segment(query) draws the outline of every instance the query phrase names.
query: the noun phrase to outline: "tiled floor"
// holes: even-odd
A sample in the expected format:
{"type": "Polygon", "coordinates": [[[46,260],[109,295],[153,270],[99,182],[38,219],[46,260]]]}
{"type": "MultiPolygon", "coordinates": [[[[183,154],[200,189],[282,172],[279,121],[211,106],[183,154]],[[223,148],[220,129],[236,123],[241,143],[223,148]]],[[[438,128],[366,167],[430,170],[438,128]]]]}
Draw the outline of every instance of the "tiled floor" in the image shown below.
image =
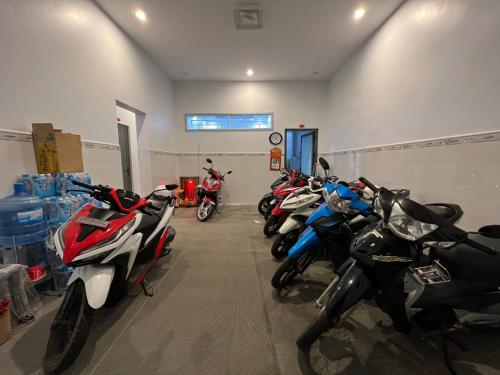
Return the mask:
{"type": "MultiPolygon", "coordinates": [[[[304,373],[345,374],[446,374],[439,340],[397,334],[392,328],[389,319],[372,304],[362,304],[342,326],[329,334],[313,347],[310,366],[298,355],[294,341],[316,313],[311,302],[319,295],[332,274],[326,264],[318,264],[305,275],[306,283],[301,281],[283,295],[277,295],[270,285],[270,278],[278,265],[269,254],[271,241],[262,235],[262,219],[251,206],[227,206],[207,224],[195,221],[193,209],[177,209],[173,224],[178,232],[171,255],[163,259],[151,279],[156,291],[153,298],[142,296],[139,290],[133,291],[116,309],[104,309],[96,315],[91,334],[81,355],[68,374],[296,374],[304,373]]],[[[43,317],[0,347],[0,373],[9,375],[39,373],[50,324],[60,300],[54,300],[45,305],[43,317]]],[[[477,333],[467,340],[473,350],[465,354],[451,346],[451,357],[461,359],[453,362],[458,374],[500,374],[500,339],[497,331],[485,333],[477,333]]]]}

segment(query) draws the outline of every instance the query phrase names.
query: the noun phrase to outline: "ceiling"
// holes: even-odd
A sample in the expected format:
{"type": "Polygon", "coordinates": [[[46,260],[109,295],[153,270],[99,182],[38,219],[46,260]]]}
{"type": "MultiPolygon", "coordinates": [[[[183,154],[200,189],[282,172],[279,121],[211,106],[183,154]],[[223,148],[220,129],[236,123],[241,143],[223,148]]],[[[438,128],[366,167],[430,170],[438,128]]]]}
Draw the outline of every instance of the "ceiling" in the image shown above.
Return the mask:
{"type": "Polygon", "coordinates": [[[107,13],[145,50],[157,61],[174,80],[227,80],[231,81],[252,80],[325,80],[371,35],[397,7],[403,0],[263,0],[259,2],[264,8],[263,28],[259,30],[237,30],[234,21],[234,5],[242,3],[235,0],[96,0],[107,13]],[[359,21],[353,18],[354,10],[361,5],[367,12],[359,21]],[[141,22],[134,16],[134,11],[139,8],[145,11],[148,20],[141,22]],[[246,75],[246,70],[251,67],[255,73],[251,78],[246,75]]]}

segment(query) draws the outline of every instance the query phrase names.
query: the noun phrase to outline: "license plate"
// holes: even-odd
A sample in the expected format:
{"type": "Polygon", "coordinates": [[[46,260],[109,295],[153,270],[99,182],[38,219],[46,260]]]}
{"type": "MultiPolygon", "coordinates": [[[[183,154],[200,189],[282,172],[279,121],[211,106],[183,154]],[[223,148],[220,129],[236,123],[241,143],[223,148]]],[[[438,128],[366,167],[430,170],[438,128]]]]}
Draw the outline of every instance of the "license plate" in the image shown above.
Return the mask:
{"type": "Polygon", "coordinates": [[[86,225],[89,225],[101,228],[106,228],[109,226],[109,222],[104,220],[97,219],[88,217],[79,217],[77,220],[78,223],[86,225]]]}

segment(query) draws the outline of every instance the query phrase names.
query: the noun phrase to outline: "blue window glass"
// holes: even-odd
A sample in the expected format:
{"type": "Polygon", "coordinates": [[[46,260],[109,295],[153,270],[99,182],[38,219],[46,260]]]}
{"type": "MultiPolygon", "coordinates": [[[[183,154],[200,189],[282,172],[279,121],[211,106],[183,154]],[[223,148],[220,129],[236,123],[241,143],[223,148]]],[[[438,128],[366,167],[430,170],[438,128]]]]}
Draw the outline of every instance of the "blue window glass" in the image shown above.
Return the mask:
{"type": "Polygon", "coordinates": [[[185,118],[187,131],[207,131],[230,130],[273,130],[273,114],[269,113],[261,113],[259,114],[186,114],[185,118]]]}

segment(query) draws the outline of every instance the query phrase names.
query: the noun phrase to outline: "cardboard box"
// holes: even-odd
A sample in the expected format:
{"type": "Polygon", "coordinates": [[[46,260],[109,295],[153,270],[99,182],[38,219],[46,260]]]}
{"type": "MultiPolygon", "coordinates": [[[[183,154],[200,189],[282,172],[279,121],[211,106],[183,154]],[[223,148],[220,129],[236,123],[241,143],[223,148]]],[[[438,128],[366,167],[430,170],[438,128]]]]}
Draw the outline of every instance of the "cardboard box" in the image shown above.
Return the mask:
{"type": "Polygon", "coordinates": [[[33,141],[38,171],[38,173],[50,173],[83,172],[83,162],[80,136],[75,134],[65,133],[58,129],[54,129],[51,123],[32,123],[32,129],[33,141]]]}

